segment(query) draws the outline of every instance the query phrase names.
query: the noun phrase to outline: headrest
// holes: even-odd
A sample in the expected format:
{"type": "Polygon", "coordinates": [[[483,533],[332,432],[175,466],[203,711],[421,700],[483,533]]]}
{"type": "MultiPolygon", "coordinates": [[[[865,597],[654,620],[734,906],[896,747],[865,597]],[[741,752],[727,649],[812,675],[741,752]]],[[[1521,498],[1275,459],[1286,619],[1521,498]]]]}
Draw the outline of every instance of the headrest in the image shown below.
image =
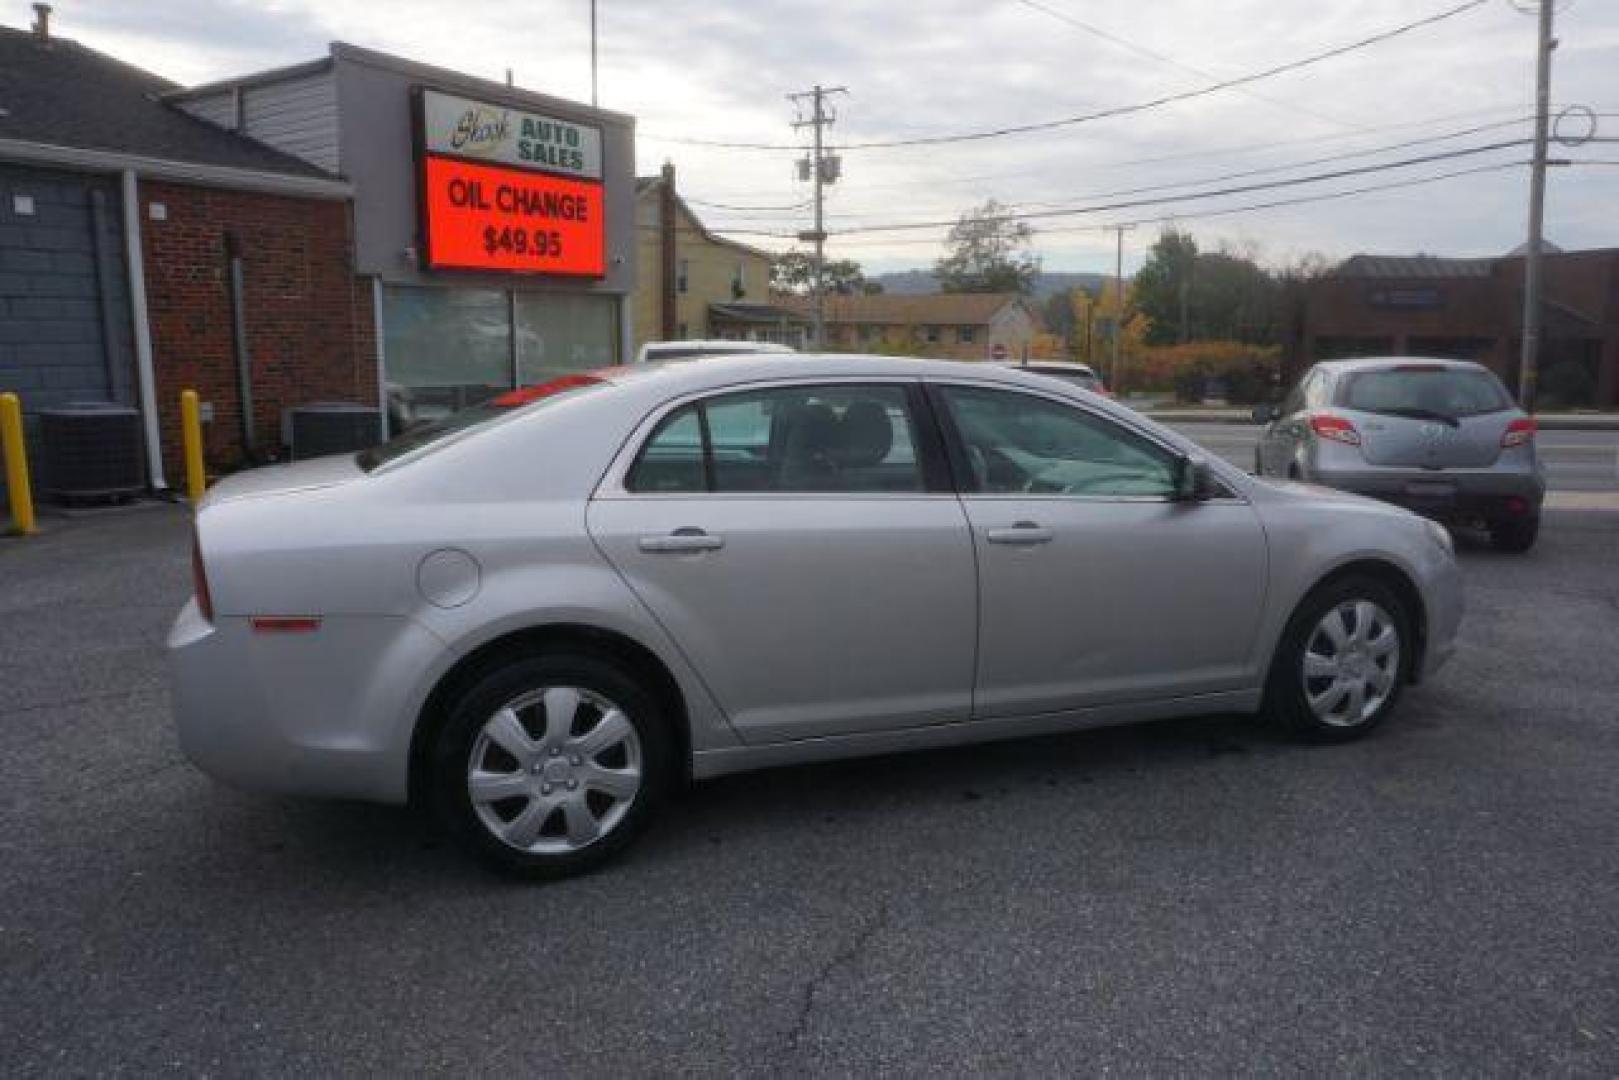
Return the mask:
{"type": "Polygon", "coordinates": [[[893,425],[887,409],[879,400],[863,399],[850,403],[838,423],[833,455],[841,467],[867,467],[879,464],[888,456],[893,444],[893,425]]]}

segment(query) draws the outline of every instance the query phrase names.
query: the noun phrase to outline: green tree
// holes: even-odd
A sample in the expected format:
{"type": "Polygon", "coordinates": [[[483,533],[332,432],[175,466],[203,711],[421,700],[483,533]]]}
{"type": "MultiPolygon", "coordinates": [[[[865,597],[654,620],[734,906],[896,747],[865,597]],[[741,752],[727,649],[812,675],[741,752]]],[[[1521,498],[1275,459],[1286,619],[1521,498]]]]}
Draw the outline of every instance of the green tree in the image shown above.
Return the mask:
{"type": "Polygon", "coordinates": [[[935,263],[934,275],[945,293],[1013,292],[1026,295],[1031,291],[1040,269],[1040,259],[1030,251],[1034,231],[1025,222],[1014,219],[1006,207],[992,199],[962,216],[946,237],[947,254],[935,263]]]}
{"type": "Polygon", "coordinates": [[[1171,228],[1162,232],[1134,280],[1133,300],[1136,309],[1148,319],[1147,344],[1157,346],[1216,340],[1258,345],[1278,344],[1286,334],[1290,307],[1299,282],[1320,271],[1320,257],[1307,257],[1275,274],[1260,265],[1255,252],[1223,247],[1215,252],[1202,252],[1190,234],[1171,228]]]}
{"type": "MultiPolygon", "coordinates": [[[[799,251],[790,251],[773,257],[771,264],[771,286],[774,291],[805,294],[811,291],[814,281],[814,260],[811,253],[799,251]]],[[[844,295],[869,294],[882,291],[881,283],[867,280],[859,263],[853,260],[826,260],[823,269],[823,279],[827,293],[844,295]]]]}

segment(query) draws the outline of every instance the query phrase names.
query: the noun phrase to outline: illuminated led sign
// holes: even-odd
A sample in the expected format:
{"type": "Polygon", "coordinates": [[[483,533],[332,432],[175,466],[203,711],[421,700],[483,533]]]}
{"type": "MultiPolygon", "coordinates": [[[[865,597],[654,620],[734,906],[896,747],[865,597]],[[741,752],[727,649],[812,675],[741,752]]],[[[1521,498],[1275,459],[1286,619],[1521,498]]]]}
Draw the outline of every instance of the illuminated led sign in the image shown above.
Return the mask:
{"type": "Polygon", "coordinates": [[[428,268],[601,277],[606,271],[600,129],[542,115],[424,90],[418,107],[421,160],[420,195],[425,246],[424,261],[428,268]]]}

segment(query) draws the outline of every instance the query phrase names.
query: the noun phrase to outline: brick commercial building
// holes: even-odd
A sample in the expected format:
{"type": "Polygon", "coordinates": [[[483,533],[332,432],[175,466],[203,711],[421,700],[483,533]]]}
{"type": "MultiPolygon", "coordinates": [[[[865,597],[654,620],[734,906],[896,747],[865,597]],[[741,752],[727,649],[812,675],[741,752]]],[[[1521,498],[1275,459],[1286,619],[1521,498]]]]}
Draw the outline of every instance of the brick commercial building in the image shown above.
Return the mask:
{"type": "MultiPolygon", "coordinates": [[[[1287,380],[1315,361],[1363,355],[1406,355],[1472,359],[1488,365],[1517,391],[1524,307],[1524,258],[1516,254],[1490,260],[1357,255],[1308,287],[1287,380]]],[[[1542,407],[1614,408],[1619,405],[1619,249],[1571,252],[1552,251],[1543,258],[1545,297],[1538,402],[1542,407]]]]}
{"type": "Polygon", "coordinates": [[[277,430],[282,407],[317,399],[356,400],[374,381],[370,302],[352,295],[349,184],[313,165],[192,118],[158,100],[175,85],[50,34],[44,13],[31,33],[0,28],[0,391],[16,391],[29,414],[79,401],[103,401],[143,407],[147,477],[160,487],[178,466],[178,392],[194,386],[213,407],[207,447],[215,463],[232,464],[243,455],[233,327],[231,251],[241,259],[242,309],[256,370],[254,418],[260,431],[277,430]]]}
{"type": "Polygon", "coordinates": [[[20,393],[33,431],[39,412],[77,401],[109,401],[140,409],[147,480],[153,487],[178,486],[178,395],[189,386],[203,396],[208,465],[218,470],[285,455],[287,410],[321,401],[370,409],[372,422],[434,416],[512,386],[618,361],[628,354],[635,266],[632,120],[621,116],[342,44],[310,63],[188,90],[49,33],[47,9],[30,32],[0,28],[0,390],[20,393]]]}

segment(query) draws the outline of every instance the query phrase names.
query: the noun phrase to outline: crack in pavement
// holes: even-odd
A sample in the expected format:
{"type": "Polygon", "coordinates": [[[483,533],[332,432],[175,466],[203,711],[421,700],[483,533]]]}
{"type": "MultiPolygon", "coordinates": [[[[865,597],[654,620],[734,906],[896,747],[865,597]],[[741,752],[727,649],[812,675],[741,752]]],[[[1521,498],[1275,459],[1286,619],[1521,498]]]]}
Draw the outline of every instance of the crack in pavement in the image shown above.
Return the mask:
{"type": "Polygon", "coordinates": [[[785,1034],[783,1057],[792,1057],[797,1055],[814,1009],[819,991],[838,969],[847,965],[857,957],[877,934],[887,928],[891,917],[888,902],[883,900],[877,907],[875,912],[857,932],[828,958],[813,977],[804,983],[798,1009],[792,1024],[785,1034]]]}

